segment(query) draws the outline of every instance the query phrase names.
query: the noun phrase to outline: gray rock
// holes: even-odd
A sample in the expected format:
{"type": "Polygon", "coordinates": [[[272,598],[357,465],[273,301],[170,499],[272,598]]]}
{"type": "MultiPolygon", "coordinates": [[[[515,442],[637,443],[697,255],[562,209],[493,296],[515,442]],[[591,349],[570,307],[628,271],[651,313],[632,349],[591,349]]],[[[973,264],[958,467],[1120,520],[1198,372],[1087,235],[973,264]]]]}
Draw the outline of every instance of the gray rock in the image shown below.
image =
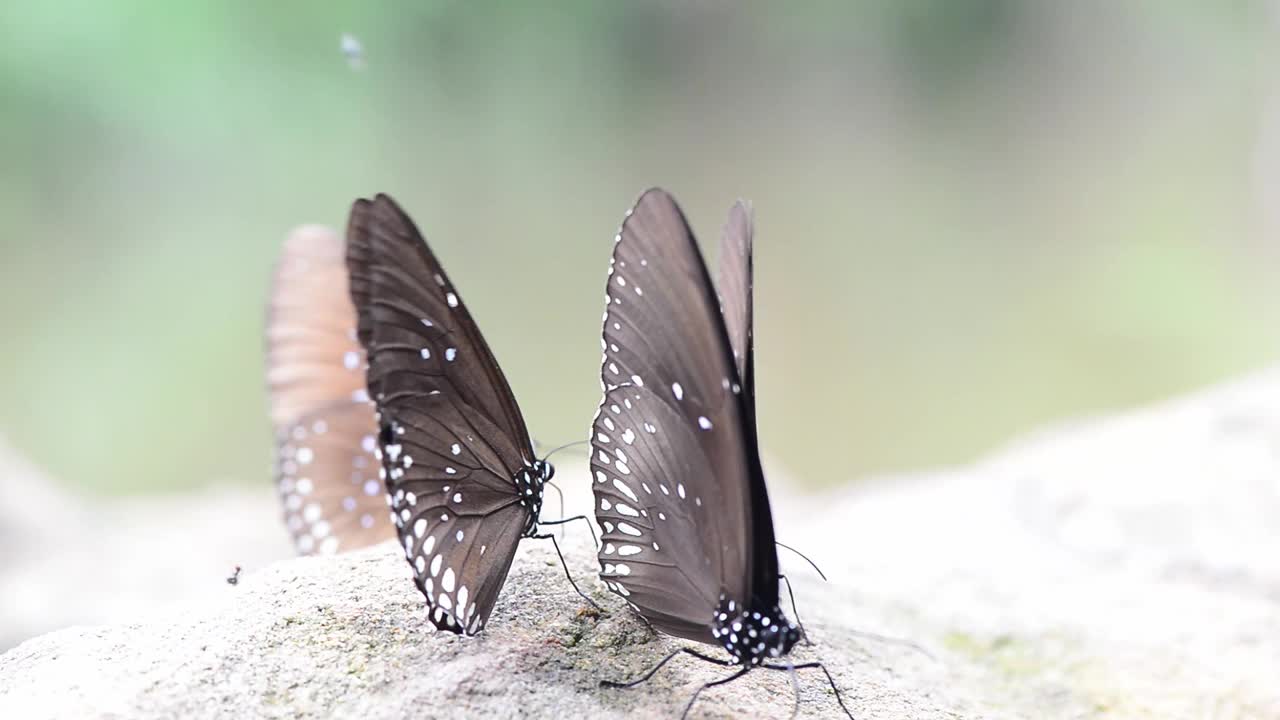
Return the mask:
{"type": "MultiPolygon", "coordinates": [[[[967,468],[870,483],[819,497],[789,493],[781,471],[772,474],[780,540],[804,549],[833,579],[825,584],[785,551],[782,556],[815,646],[796,648],[794,661],[825,661],[857,718],[1280,718],[1280,370],[1150,409],[1046,432],[967,468]],[[913,640],[929,653],[865,636],[868,631],[913,640]]],[[[632,677],[683,643],[653,636],[594,580],[592,553],[584,527],[570,527],[562,544],[579,581],[606,609],[597,614],[572,593],[547,542],[524,542],[487,632],[474,639],[430,631],[401,553],[391,544],[344,556],[285,560],[247,573],[235,588],[215,576],[184,614],[129,624],[70,628],[32,639],[0,656],[0,718],[139,718],[674,717],[698,684],[725,675],[725,669],[677,659],[641,689],[600,689],[598,679],[632,677]]],[[[788,717],[793,693],[787,673],[758,671],[739,683],[706,691],[694,710],[697,717],[788,717]]],[[[835,717],[838,710],[819,673],[799,673],[802,716],[835,717]]],[[[572,509],[587,509],[585,469],[564,467],[572,509]]]]}

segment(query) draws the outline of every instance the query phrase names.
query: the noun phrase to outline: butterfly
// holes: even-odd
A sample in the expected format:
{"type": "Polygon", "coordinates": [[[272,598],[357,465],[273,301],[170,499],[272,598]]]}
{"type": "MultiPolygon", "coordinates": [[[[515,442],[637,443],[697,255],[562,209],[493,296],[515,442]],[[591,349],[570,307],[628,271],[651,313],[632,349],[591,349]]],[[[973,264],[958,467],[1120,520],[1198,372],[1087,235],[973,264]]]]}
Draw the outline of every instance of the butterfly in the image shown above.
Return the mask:
{"type": "MultiPolygon", "coordinates": [[[[416,226],[390,197],[380,194],[373,199],[357,199],[351,210],[347,234],[347,261],[351,298],[357,313],[357,338],[368,354],[367,389],[377,408],[379,428],[376,445],[394,526],[413,571],[415,583],[426,599],[429,619],[440,629],[471,636],[485,627],[522,538],[550,539],[560,554],[554,536],[541,533],[539,517],[545,486],[553,479],[554,466],[536,456],[522,415],[503,373],[457,291],[416,226]]],[[[578,517],[540,523],[556,524],[588,518],[578,517]]]]}
{"type": "Polygon", "coordinates": [[[319,226],[302,226],[289,233],[275,271],[266,324],[266,370],[271,420],[275,430],[274,474],[286,524],[299,554],[326,554],[366,546],[395,537],[386,515],[385,492],[374,453],[377,427],[365,387],[365,353],[355,338],[356,316],[348,293],[344,243],[333,231],[319,226]]]}
{"type": "MultiPolygon", "coordinates": [[[[779,604],[779,567],[771,511],[758,451],[755,418],[752,307],[752,219],[745,203],[732,207],[721,245],[719,268],[721,296],[717,298],[690,227],[673,197],[661,189],[650,189],[629,211],[616,238],[607,279],[601,378],[604,394],[593,423],[591,466],[597,520],[603,532],[598,556],[602,580],[656,630],[724,649],[730,657],[725,661],[687,648],[671,653],[639,683],[681,652],[737,669],[732,676],[700,687],[684,710],[686,714],[704,688],[732,681],[758,666],[782,670],[822,667],[820,663],[778,664],[801,638],[801,630],[785,616],[779,604]]],[[[839,691],[826,674],[843,710],[839,691]]]]}

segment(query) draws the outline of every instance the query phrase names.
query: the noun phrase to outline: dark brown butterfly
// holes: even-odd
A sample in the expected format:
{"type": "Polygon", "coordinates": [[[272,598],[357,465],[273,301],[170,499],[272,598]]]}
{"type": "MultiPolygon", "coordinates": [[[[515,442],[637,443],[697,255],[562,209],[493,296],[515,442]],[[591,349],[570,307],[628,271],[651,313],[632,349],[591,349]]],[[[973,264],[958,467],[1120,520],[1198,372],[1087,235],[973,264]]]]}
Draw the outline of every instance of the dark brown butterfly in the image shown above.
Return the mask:
{"type": "Polygon", "coordinates": [[[271,420],[275,431],[275,476],[287,527],[300,554],[329,553],[357,548],[395,537],[387,517],[385,491],[374,454],[377,425],[365,387],[365,354],[355,337],[356,320],[348,290],[344,243],[333,231],[319,226],[304,226],[293,230],[285,241],[273,282],[266,325],[266,368],[271,420]]]}
{"type": "Polygon", "coordinates": [[[414,224],[389,196],[354,203],[347,232],[351,298],[357,310],[359,339],[369,355],[368,390],[376,404],[380,429],[377,444],[395,526],[418,585],[428,604],[430,620],[440,629],[473,635],[485,626],[510,568],[518,542],[523,538],[556,539],[538,531],[543,491],[555,471],[549,462],[536,456],[521,413],[507,381],[454,285],[414,224]]]}
{"type": "Polygon", "coordinates": [[[721,246],[720,277],[721,298],[717,298],[692,231],[672,196],[655,188],[643,194],[626,218],[616,240],[607,280],[601,379],[605,392],[592,429],[592,464],[597,519],[602,529],[601,578],[657,630],[725,649],[727,661],[686,649],[680,651],[738,670],[730,677],[706,686],[726,683],[757,667],[785,670],[822,665],[778,663],[802,637],[800,629],[785,617],[779,602],[779,568],[771,509],[758,450],[753,379],[751,217],[744,203],[733,206],[721,246]]]}

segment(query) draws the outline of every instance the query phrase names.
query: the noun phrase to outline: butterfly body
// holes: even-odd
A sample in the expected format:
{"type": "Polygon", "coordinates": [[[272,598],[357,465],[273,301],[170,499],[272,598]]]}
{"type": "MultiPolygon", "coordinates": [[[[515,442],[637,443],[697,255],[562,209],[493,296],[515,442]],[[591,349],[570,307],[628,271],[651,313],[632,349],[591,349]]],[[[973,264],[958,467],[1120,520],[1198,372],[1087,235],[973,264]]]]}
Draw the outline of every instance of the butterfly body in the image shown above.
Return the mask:
{"type": "Polygon", "coordinates": [[[722,596],[720,605],[711,624],[713,636],[731,657],[730,663],[747,666],[758,666],[769,660],[776,659],[788,654],[801,637],[800,629],[786,618],[780,606],[776,603],[770,608],[746,608],[734,600],[722,596]]]}

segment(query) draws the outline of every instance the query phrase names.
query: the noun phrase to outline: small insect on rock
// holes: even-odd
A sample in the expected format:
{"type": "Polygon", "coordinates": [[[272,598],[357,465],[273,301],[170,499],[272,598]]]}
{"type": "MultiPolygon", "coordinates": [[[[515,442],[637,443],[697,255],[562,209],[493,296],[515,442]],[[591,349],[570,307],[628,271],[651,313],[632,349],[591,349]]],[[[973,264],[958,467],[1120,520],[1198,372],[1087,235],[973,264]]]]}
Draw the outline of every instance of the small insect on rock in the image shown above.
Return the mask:
{"type": "Polygon", "coordinates": [[[234,566],[233,574],[227,577],[226,580],[227,583],[234,586],[238,584],[240,575],[242,570],[241,566],[238,565],[234,566]]]}

